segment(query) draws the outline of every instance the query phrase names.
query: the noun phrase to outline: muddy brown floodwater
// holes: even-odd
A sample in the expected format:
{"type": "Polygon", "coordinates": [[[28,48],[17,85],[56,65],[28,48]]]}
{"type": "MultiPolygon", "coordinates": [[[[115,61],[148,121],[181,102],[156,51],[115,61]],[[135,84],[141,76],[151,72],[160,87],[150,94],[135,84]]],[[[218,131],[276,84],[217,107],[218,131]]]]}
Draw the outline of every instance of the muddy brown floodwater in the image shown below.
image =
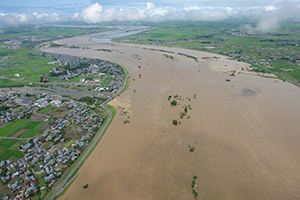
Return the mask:
{"type": "Polygon", "coordinates": [[[81,49],[59,48],[48,48],[43,51],[93,58],[103,59],[125,65],[129,70],[131,81],[128,90],[115,99],[111,103],[118,111],[108,130],[96,148],[81,168],[79,175],[67,191],[60,199],[67,200],[97,199],[106,200],[141,200],[163,200],[170,199],[175,200],[194,199],[191,186],[194,174],[198,177],[195,190],[199,193],[198,199],[263,200],[286,199],[300,199],[300,88],[275,78],[263,78],[247,71],[247,64],[230,60],[225,57],[196,51],[171,48],[123,44],[94,44],[92,39],[78,38],[64,40],[58,42],[77,45],[89,48],[81,49]],[[178,105],[173,108],[167,98],[177,96],[178,105]],[[185,105],[189,107],[186,115],[181,120],[180,115],[185,105]],[[171,120],[178,120],[181,124],[173,125],[171,120]],[[110,49],[112,52],[95,50],[96,49],[110,49]],[[198,57],[198,62],[186,55],[198,57]],[[88,189],[83,189],[84,184],[89,184],[88,189]],[[189,146],[194,147],[194,152],[190,152],[189,146]],[[235,76],[230,76],[234,69],[236,71],[235,76]],[[131,121],[124,125],[125,118],[131,121]]]}

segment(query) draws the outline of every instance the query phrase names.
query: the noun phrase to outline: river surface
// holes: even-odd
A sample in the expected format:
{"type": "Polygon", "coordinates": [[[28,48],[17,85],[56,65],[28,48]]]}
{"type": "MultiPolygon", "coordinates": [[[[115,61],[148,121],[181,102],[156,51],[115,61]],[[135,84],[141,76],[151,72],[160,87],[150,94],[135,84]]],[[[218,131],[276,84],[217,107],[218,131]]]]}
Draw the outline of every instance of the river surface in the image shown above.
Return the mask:
{"type": "Polygon", "coordinates": [[[173,48],[111,43],[100,43],[92,35],[56,41],[58,43],[78,46],[82,49],[60,48],[48,48],[43,51],[107,60],[125,65],[131,75],[129,89],[110,103],[118,110],[116,116],[102,139],[80,170],[80,174],[60,199],[79,200],[84,199],[121,200],[164,200],[168,199],[177,200],[194,199],[191,186],[194,175],[198,176],[195,189],[198,193],[198,199],[209,200],[219,199],[238,200],[248,200],[300,199],[300,91],[298,87],[274,78],[263,78],[247,71],[247,64],[231,60],[223,56],[196,51],[173,48]],[[169,105],[177,94],[177,107],[169,105]],[[189,107],[185,116],[181,120],[180,113],[184,112],[185,106],[189,107]],[[172,124],[173,119],[181,122],[176,126],[172,124]],[[197,57],[199,61],[197,62],[186,55],[197,57]],[[230,76],[233,70],[237,71],[236,76],[230,76]],[[97,50],[110,48],[110,52],[97,50]],[[84,184],[89,184],[88,189],[83,189],[84,184]],[[194,147],[194,151],[190,152],[190,147],[194,147]],[[124,120],[130,121],[124,125],[124,120]],[[169,96],[173,96],[169,102],[169,96]]]}
{"type": "MultiPolygon", "coordinates": [[[[76,46],[89,47],[90,45],[109,44],[113,44],[112,39],[115,38],[131,35],[140,33],[151,29],[152,28],[141,26],[134,27],[126,26],[116,26],[117,30],[113,30],[94,34],[81,36],[79,37],[70,38],[56,41],[56,43],[61,44],[66,44],[69,46],[75,45],[76,46]]],[[[114,28],[112,27],[107,27],[110,28],[114,28]]]]}

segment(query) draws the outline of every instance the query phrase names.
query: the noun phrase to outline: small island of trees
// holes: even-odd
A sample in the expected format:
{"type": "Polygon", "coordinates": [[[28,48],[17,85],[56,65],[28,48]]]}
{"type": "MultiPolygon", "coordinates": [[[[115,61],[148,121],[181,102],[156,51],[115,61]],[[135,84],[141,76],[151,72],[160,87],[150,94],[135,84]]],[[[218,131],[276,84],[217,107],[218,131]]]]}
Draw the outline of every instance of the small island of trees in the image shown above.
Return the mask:
{"type": "Polygon", "coordinates": [[[171,106],[176,106],[177,105],[177,101],[176,100],[172,100],[174,101],[171,101],[171,106]]]}

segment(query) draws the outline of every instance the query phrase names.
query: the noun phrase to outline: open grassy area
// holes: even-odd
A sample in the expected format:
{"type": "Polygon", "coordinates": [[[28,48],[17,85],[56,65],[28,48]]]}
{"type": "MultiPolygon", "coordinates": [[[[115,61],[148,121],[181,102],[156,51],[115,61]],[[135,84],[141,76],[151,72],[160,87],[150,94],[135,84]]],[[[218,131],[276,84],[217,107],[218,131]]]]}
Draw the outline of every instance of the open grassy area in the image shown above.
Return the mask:
{"type": "Polygon", "coordinates": [[[82,97],[78,100],[81,102],[84,102],[88,104],[89,105],[95,104],[94,103],[96,100],[94,98],[87,96],[84,97],[82,97]]]}
{"type": "Polygon", "coordinates": [[[74,140],[71,140],[67,142],[64,144],[64,147],[68,148],[70,145],[74,143],[74,140]]]}
{"type": "Polygon", "coordinates": [[[38,112],[39,114],[43,114],[53,109],[54,109],[54,107],[50,105],[46,107],[39,111],[38,112]]]}
{"type": "Polygon", "coordinates": [[[40,198],[42,198],[46,193],[47,184],[44,179],[44,176],[43,175],[39,175],[38,180],[38,185],[40,188],[44,187],[46,188],[41,190],[40,198]]]}
{"type": "Polygon", "coordinates": [[[111,81],[106,80],[102,82],[101,85],[104,86],[108,86],[111,82],[111,81]]]}
{"type": "Polygon", "coordinates": [[[113,115],[112,120],[116,114],[117,111],[116,110],[113,106],[109,105],[107,105],[107,107],[112,113],[112,117],[113,115]]]}
{"type": "Polygon", "coordinates": [[[98,98],[96,104],[95,102],[95,107],[100,107],[100,105],[104,102],[108,100],[104,98],[98,98]]]}
{"type": "Polygon", "coordinates": [[[41,58],[40,55],[42,53],[26,48],[21,48],[10,55],[11,57],[10,59],[6,59],[6,65],[1,67],[1,76],[9,78],[22,79],[34,82],[40,82],[40,76],[44,73],[48,74],[50,69],[58,65],[50,65],[46,63],[53,61],[49,58],[45,57],[41,58]],[[18,73],[19,77],[14,76],[18,73]]]}
{"type": "Polygon", "coordinates": [[[13,52],[14,50],[7,48],[1,47],[0,50],[0,57],[4,57],[7,56],[13,52]]]}
{"type": "Polygon", "coordinates": [[[0,88],[3,87],[23,87],[24,85],[28,85],[22,81],[7,80],[5,79],[0,78],[0,88]]]}

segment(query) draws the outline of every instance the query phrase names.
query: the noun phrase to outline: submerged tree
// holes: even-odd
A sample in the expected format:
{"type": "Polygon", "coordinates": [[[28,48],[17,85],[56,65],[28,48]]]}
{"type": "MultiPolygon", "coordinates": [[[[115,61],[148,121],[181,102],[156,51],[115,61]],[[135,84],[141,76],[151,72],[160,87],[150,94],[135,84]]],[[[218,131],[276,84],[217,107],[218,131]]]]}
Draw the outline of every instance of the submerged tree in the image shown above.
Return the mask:
{"type": "Polygon", "coordinates": [[[172,100],[174,101],[171,101],[171,106],[176,106],[177,105],[177,101],[176,100],[172,100]]]}
{"type": "Polygon", "coordinates": [[[175,127],[178,123],[177,120],[173,120],[172,122],[174,126],[175,124],[175,127]]]}

